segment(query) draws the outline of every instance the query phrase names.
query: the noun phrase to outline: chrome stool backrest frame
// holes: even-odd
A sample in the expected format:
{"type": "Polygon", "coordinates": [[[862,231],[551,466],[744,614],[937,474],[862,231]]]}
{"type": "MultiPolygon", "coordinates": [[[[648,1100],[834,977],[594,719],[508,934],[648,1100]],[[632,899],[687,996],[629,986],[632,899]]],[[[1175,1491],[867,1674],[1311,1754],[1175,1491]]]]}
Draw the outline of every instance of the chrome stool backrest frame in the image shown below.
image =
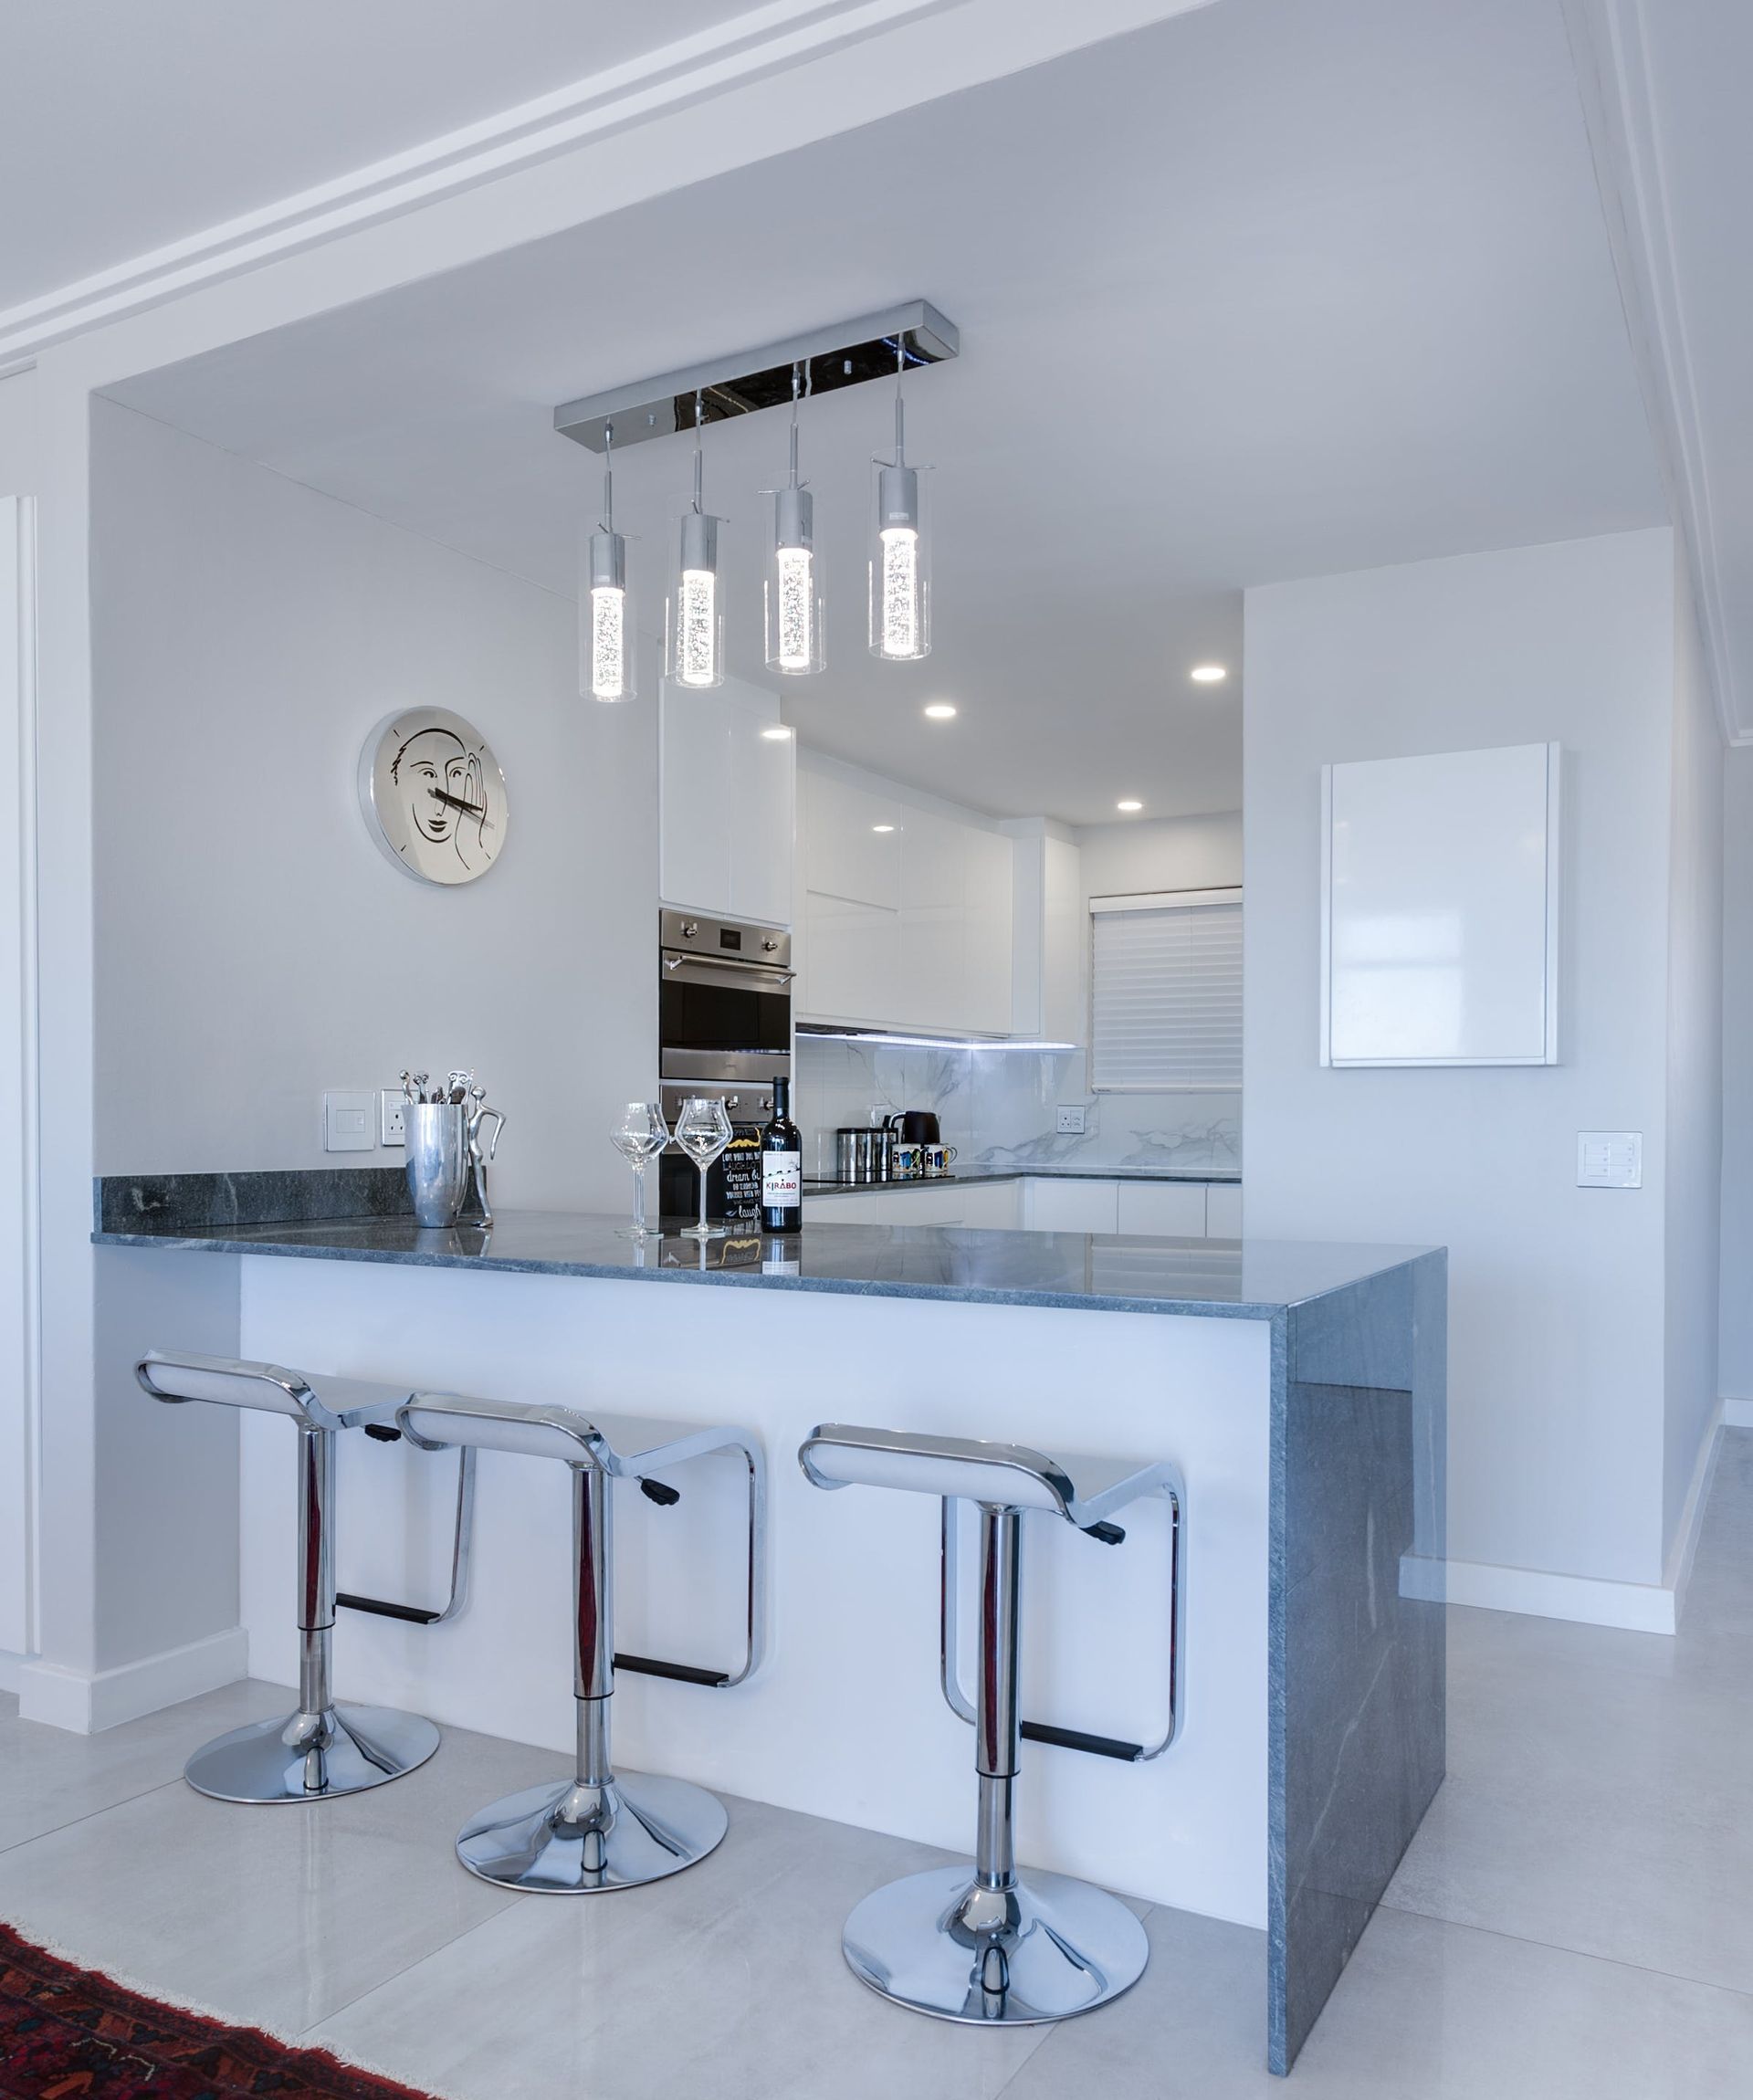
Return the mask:
{"type": "Polygon", "coordinates": [[[467,1824],[456,1846],[462,1864],[483,1879],[536,1893],[583,1893],[635,1885],[679,1871],[712,1851],[728,1827],[722,1806],[707,1791],[678,1780],[616,1774],[611,1759],[609,1708],[617,1668],[725,1689],[743,1684],[761,1664],[766,1630],[766,1471],[759,1444],[741,1429],[584,1414],[566,1407],[419,1391],[398,1409],[396,1423],[407,1438],[427,1450],[457,1445],[560,1461],[572,1469],[573,1678],[576,1706],[576,1761],[572,1779],[529,1789],[488,1806],[467,1824]],[[656,1475],[694,1459],[721,1452],[741,1455],[747,1472],[748,1527],[744,1656],[733,1672],[620,1654],[614,1647],[613,1479],[632,1479],[658,1505],[675,1504],[680,1493],[656,1475]]]}
{"type": "MultiPolygon", "coordinates": [[[[339,1432],[357,1427],[389,1433],[407,1389],[366,1381],[305,1373],[268,1362],[152,1351],[134,1366],[137,1381],[148,1395],[164,1403],[212,1402],[288,1416],[298,1430],[297,1611],[299,1643],[299,1708],[291,1717],[241,1727],[196,1751],[185,1769],[191,1785],[218,1799],[247,1802],[304,1801],[363,1790],[401,1776],[430,1758],[439,1740],[437,1728],[423,1717],[382,1708],[337,1704],[332,1696],[331,1649],[337,1601],[334,1554],[335,1449],[339,1432]]],[[[362,1607],[435,1624],[456,1614],[467,1594],[468,1514],[473,1475],[460,1472],[451,1599],[443,1612],[422,1612],[370,1600],[351,1600],[362,1607]]]]}
{"type": "Polygon", "coordinates": [[[1013,1848],[1013,1787],[1023,1738],[1138,1762],[1162,1755],[1181,1723],[1185,1594],[1184,1485],[1170,1464],[1052,1457],[1023,1445],[834,1423],[818,1425],[799,1449],[800,1467],[814,1486],[873,1486],[934,1494],[942,1498],[940,1679],[950,1709],[975,1726],[979,1806],[973,1873],[951,1868],[908,1877],[865,1898],[848,1919],[843,1945],[850,1967],[872,1989],[918,2011],[981,2024],[1032,2024],[1090,2010],[1124,1991],[1144,1969],[1149,1945],[1135,1916],[1109,1895],[1058,1875],[1018,1876],[1013,1848]],[[1162,1496],[1170,1507],[1170,1717],[1163,1739],[1150,1747],[1022,1721],[1018,1700],[1022,1513],[1031,1509],[1054,1514],[1107,1545],[1125,1539],[1111,1514],[1147,1496],[1162,1496]],[[981,1513],[979,1693],[972,1706],[961,1693],[956,1671],[956,1499],[975,1502],[981,1513]]]}

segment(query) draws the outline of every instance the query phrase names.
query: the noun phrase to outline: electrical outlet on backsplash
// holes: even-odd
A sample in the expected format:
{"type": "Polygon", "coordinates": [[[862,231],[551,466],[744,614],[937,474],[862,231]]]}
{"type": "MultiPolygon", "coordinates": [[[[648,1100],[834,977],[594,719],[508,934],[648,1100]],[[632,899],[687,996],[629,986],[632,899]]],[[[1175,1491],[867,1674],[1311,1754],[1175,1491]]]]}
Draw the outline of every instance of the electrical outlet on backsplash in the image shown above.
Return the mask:
{"type": "Polygon", "coordinates": [[[833,1177],[835,1129],[869,1124],[873,1109],[929,1108],[939,1114],[944,1140],[958,1149],[962,1163],[992,1167],[1171,1169],[1180,1172],[1237,1171],[1241,1165],[1241,1096],[1233,1090],[1205,1094],[1088,1094],[1082,1051],[1042,1052],[970,1046],[966,1049],[866,1044],[808,1035],[797,1039],[795,1117],[805,1132],[806,1160],[818,1177],[833,1177]],[[1080,1135],[1055,1129],[1060,1100],[1084,1105],[1086,1128],[1080,1135]]]}

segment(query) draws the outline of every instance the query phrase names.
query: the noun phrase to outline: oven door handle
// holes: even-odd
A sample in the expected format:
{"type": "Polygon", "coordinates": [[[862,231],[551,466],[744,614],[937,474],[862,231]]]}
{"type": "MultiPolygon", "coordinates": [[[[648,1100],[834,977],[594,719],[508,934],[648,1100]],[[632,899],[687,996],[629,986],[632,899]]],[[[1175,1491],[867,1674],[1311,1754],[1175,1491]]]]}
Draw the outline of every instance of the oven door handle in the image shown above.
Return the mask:
{"type": "Polygon", "coordinates": [[[729,957],[664,954],[661,964],[667,979],[738,990],[746,988],[746,981],[751,975],[763,981],[775,992],[794,982],[794,971],[729,957]]]}

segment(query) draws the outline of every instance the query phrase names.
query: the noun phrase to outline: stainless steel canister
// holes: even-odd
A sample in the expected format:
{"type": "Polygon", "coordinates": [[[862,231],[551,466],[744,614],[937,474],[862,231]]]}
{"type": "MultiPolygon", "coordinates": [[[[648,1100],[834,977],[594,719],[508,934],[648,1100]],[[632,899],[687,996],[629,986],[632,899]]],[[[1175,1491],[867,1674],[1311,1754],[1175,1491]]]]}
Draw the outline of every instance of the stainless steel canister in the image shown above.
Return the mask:
{"type": "Polygon", "coordinates": [[[889,1126],[884,1124],[872,1131],[873,1178],[880,1182],[893,1179],[896,1134],[889,1126]]]}
{"type": "Polygon", "coordinates": [[[858,1140],[865,1133],[856,1127],[841,1127],[835,1130],[835,1177],[839,1182],[851,1183],[859,1178],[857,1166],[858,1140]]]}
{"type": "Polygon", "coordinates": [[[415,1220],[424,1228],[444,1228],[455,1223],[467,1191],[473,1163],[468,1140],[469,1108],[465,1104],[404,1104],[403,1112],[406,1150],[405,1169],[415,1220]]]}

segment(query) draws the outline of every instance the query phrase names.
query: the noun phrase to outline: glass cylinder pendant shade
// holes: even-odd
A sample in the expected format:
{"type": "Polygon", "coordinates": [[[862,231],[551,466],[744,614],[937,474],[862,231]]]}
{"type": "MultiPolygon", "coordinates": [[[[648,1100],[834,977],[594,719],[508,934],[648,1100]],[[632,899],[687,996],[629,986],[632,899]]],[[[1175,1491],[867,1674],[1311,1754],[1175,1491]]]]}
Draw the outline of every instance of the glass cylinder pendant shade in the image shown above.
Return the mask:
{"type": "Polygon", "coordinates": [[[634,698],[633,637],[627,614],[625,536],[609,530],[596,530],[587,535],[583,585],[579,597],[581,685],[585,695],[603,702],[618,702],[634,698]]]}
{"type": "Polygon", "coordinates": [[[824,598],[814,545],[813,496],[805,488],[791,486],[775,490],[773,538],[765,581],[765,659],[768,667],[784,675],[803,676],[820,672],[825,665],[824,598]]]}
{"type": "Polygon", "coordinates": [[[693,509],[684,514],[679,524],[677,567],[668,594],[667,623],[667,669],[674,681],[693,688],[717,687],[724,678],[723,610],[719,572],[719,518],[693,509]]]}
{"type": "Polygon", "coordinates": [[[923,508],[925,483],[918,469],[906,465],[876,463],[873,538],[870,560],[870,650],[879,658],[908,661],[925,656],[930,648],[929,544],[923,508]]]}

